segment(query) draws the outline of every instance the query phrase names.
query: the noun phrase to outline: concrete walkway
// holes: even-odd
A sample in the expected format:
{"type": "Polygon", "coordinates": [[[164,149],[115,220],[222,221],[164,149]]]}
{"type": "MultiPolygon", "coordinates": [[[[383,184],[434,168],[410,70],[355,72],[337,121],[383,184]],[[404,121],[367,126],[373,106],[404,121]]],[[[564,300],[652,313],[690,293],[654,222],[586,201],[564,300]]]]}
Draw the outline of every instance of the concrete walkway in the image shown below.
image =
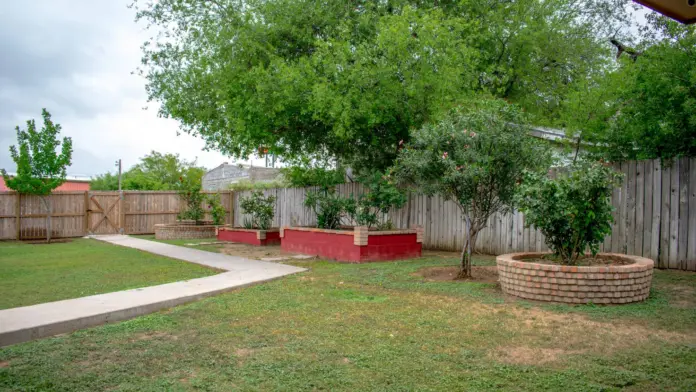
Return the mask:
{"type": "Polygon", "coordinates": [[[104,324],[129,319],[253,284],[267,281],[306,270],[298,267],[231,256],[123,236],[101,236],[96,239],[161,255],[228,271],[218,275],[149,287],[122,291],[4,310],[0,310],[0,347],[104,324]]]}

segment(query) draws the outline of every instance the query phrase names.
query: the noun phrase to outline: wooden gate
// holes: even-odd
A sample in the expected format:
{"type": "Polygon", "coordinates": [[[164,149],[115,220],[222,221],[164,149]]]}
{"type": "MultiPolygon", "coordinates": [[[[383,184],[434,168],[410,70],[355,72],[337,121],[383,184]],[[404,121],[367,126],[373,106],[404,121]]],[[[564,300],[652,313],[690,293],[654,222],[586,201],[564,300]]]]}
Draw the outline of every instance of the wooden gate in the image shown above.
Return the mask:
{"type": "Polygon", "coordinates": [[[118,192],[90,192],[87,194],[89,205],[87,212],[88,216],[87,222],[89,222],[87,230],[91,234],[123,234],[123,225],[124,221],[123,216],[122,200],[123,196],[118,192]]]}

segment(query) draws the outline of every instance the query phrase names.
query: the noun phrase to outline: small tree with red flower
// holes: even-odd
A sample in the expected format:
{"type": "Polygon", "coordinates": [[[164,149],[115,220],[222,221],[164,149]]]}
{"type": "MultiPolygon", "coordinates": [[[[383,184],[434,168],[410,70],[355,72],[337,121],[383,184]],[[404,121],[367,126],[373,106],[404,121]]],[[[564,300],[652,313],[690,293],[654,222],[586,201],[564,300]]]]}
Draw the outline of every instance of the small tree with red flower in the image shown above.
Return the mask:
{"type": "Polygon", "coordinates": [[[470,103],[450,115],[439,123],[427,125],[413,133],[411,141],[401,149],[392,173],[400,182],[414,187],[428,195],[438,194],[448,200],[452,200],[459,206],[467,227],[462,251],[459,278],[471,278],[471,255],[478,233],[485,227],[492,214],[509,212],[513,207],[514,195],[525,171],[542,171],[548,169],[551,155],[548,146],[542,146],[528,134],[528,129],[524,125],[524,119],[516,107],[500,100],[489,100],[485,99],[470,103]]]}

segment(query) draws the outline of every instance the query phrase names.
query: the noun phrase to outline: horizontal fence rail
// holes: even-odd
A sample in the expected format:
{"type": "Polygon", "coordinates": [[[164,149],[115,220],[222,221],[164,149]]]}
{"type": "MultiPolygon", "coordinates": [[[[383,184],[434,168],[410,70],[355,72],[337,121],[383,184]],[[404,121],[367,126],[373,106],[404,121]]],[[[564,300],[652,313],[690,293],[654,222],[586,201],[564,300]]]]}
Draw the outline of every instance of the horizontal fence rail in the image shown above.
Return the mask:
{"type": "MultiPolygon", "coordinates": [[[[611,235],[607,236],[600,251],[637,255],[653,259],[660,268],[696,271],[696,158],[680,158],[667,165],[662,165],[659,160],[632,161],[613,165],[616,170],[624,174],[623,184],[613,190],[614,221],[611,235]]],[[[122,233],[131,234],[143,234],[154,233],[154,224],[175,222],[181,207],[176,191],[142,191],[104,192],[92,191],[88,192],[56,192],[51,195],[53,228],[52,237],[75,237],[91,233],[100,234],[122,233]]],[[[459,251],[463,245],[465,227],[461,212],[454,202],[410,192],[405,207],[390,212],[382,221],[389,219],[397,229],[420,225],[425,229],[423,246],[427,249],[459,251]]],[[[535,228],[525,228],[523,213],[514,212],[507,214],[496,214],[490,218],[486,227],[478,235],[476,250],[481,253],[496,254],[525,251],[547,251],[543,235],[535,228]]],[[[3,192],[0,196],[0,239],[45,239],[46,212],[39,197],[3,192]]],[[[274,226],[312,226],[316,224],[316,218],[311,210],[304,206],[305,196],[312,188],[265,189],[263,194],[276,196],[274,226]]],[[[241,213],[240,198],[248,196],[250,192],[220,192],[222,205],[227,209],[226,223],[241,227],[248,216],[241,213]]],[[[365,187],[356,183],[338,185],[336,191],[343,196],[357,196],[365,192],[365,187]]]]}

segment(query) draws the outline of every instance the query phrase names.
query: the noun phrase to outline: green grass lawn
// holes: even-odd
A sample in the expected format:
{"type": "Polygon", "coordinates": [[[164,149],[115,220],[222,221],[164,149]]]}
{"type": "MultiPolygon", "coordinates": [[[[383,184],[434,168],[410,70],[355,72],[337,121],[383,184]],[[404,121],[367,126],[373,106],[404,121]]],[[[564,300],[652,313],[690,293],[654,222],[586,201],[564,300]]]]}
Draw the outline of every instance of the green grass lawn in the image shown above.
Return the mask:
{"type": "Polygon", "coordinates": [[[89,239],[77,239],[67,243],[39,244],[30,244],[15,242],[0,242],[0,309],[10,308],[148,286],[213,275],[220,272],[202,266],[89,239]]]}
{"type": "MultiPolygon", "coordinates": [[[[652,296],[644,303],[619,306],[568,306],[523,302],[504,296],[494,284],[425,281],[414,273],[423,267],[453,265],[454,258],[432,257],[409,261],[353,265],[318,261],[301,264],[311,271],[116,324],[0,349],[0,390],[121,391],[175,391],[198,390],[221,391],[294,391],[317,390],[340,391],[488,391],[495,390],[522,391],[683,391],[696,390],[696,274],[656,271],[652,296]]],[[[477,261],[490,264],[490,257],[477,261]]]]}

